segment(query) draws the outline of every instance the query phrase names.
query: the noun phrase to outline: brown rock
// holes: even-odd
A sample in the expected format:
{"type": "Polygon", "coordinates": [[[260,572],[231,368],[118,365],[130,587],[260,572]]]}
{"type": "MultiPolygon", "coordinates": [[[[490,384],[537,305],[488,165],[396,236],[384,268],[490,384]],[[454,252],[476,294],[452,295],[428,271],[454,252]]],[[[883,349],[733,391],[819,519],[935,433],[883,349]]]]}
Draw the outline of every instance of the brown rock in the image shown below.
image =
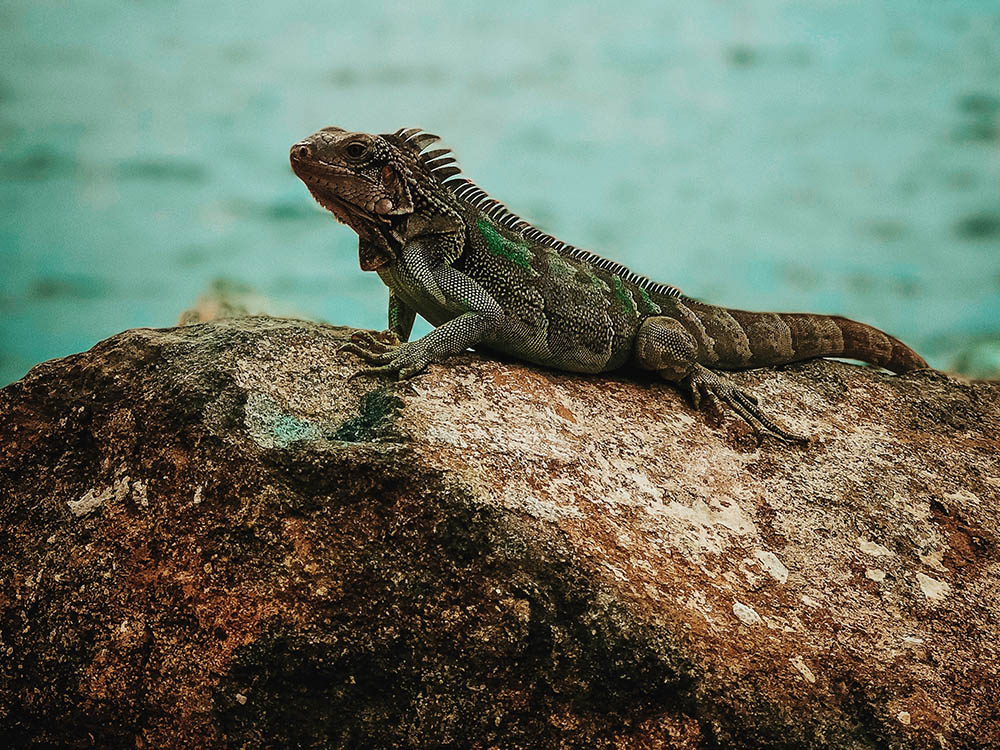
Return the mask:
{"type": "Polygon", "coordinates": [[[784,425],[817,437],[807,447],[757,439],[729,416],[720,425],[693,411],[669,385],[638,376],[584,377],[465,355],[404,384],[347,378],[359,361],[336,350],[351,331],[290,320],[248,317],[177,329],[127,331],[82,354],[40,365],[0,393],[0,742],[7,747],[248,747],[980,748],[1000,746],[1000,550],[1000,384],[961,384],[937,373],[895,377],[840,363],[822,362],[737,375],[784,425]]]}

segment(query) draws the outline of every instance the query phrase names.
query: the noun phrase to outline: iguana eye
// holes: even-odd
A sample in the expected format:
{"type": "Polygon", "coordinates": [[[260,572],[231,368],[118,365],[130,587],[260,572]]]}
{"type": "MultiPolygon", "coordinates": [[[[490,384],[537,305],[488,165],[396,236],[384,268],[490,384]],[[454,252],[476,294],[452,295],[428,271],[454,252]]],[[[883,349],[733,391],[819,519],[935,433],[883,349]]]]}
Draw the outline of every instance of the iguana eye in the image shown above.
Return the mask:
{"type": "Polygon", "coordinates": [[[348,144],[345,149],[347,156],[353,159],[357,159],[363,156],[367,152],[367,147],[363,144],[355,141],[354,143],[348,144]]]}

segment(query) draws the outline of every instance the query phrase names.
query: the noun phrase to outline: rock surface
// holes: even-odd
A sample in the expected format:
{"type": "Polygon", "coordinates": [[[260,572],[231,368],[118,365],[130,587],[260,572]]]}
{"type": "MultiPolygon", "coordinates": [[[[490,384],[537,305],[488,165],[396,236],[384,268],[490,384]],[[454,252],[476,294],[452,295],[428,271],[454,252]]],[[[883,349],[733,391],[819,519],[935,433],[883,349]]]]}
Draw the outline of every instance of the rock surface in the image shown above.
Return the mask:
{"type": "Polygon", "coordinates": [[[756,439],[741,422],[695,414],[671,386],[639,376],[581,377],[467,355],[402,384],[347,378],[360,362],[336,351],[350,330],[275,318],[245,318],[174,329],[125,331],[85,353],[39,365],[0,396],[0,745],[76,747],[256,747],[979,748],[1000,746],[1000,549],[1000,384],[963,384],[933,372],[895,377],[840,363],[822,362],[737,375],[784,425],[816,436],[807,447],[756,439]]]}

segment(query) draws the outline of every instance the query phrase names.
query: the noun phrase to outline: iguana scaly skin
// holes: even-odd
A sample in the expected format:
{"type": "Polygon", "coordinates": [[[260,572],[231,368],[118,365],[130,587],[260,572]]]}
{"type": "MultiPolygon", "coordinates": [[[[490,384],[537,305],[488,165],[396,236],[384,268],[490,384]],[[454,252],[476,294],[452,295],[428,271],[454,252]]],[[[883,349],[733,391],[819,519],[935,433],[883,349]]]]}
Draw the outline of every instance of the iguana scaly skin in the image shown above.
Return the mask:
{"type": "Polygon", "coordinates": [[[724,402],[751,425],[789,440],[804,439],[778,426],[761,411],[756,398],[716,371],[771,366],[827,355],[862,360],[899,373],[927,366],[923,359],[898,340],[870,326],[837,316],[747,312],[708,305],[684,296],[677,288],[649,280],[620,264],[562,242],[538,230],[462,176],[448,149],[427,150],[438,138],[414,128],[390,134],[374,135],[327,127],[291,147],[291,167],[319,203],[359,234],[360,268],[377,272],[389,290],[389,328],[381,334],[363,334],[346,347],[376,366],[360,372],[411,377],[431,363],[473,347],[490,349],[538,364],[574,372],[595,373],[631,366],[653,371],[687,389],[695,406],[724,402]],[[416,312],[436,326],[427,336],[406,344],[416,312]]]}

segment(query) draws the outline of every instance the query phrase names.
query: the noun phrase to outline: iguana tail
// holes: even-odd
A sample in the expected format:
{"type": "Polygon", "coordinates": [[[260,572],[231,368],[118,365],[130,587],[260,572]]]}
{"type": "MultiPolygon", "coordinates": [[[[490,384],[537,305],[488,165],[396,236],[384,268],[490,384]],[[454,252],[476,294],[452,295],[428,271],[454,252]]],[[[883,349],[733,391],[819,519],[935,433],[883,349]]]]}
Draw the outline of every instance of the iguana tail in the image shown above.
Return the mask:
{"type": "Polygon", "coordinates": [[[819,357],[837,357],[860,360],[899,373],[929,366],[918,354],[897,339],[871,326],[838,316],[795,313],[763,313],[743,311],[698,304],[689,306],[703,326],[714,347],[717,360],[714,367],[721,369],[740,369],[776,365],[819,357]]]}

